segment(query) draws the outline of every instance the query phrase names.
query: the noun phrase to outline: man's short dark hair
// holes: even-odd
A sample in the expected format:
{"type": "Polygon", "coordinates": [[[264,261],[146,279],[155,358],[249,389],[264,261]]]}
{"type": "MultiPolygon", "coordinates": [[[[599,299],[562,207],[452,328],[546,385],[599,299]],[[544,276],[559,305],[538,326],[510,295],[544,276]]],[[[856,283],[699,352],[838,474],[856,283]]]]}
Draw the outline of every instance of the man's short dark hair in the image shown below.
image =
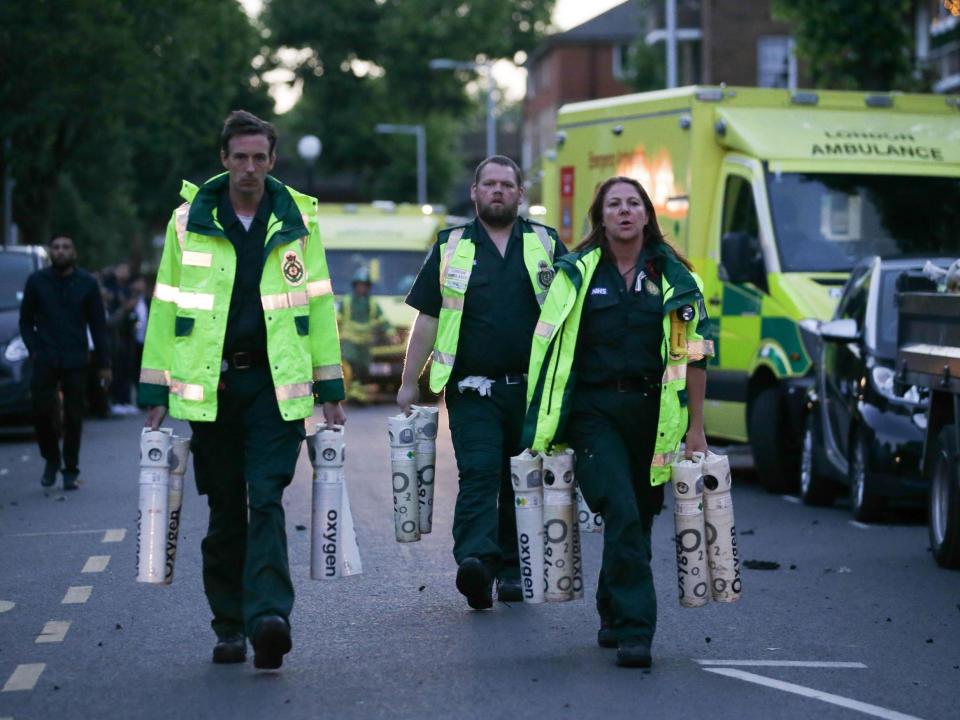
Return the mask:
{"type": "Polygon", "coordinates": [[[234,137],[244,135],[265,135],[269,142],[269,150],[271,157],[274,153],[277,140],[276,130],[272,124],[259,118],[248,111],[242,110],[235,110],[230,113],[225,120],[221,134],[221,150],[225,156],[229,154],[229,142],[234,137]]]}
{"type": "Polygon", "coordinates": [[[66,233],[60,232],[56,232],[51,235],[47,245],[52,245],[55,240],[62,238],[68,240],[76,248],[76,243],[72,236],[66,233]]]}
{"type": "Polygon", "coordinates": [[[508,157],[501,155],[493,155],[480,162],[476,169],[474,183],[475,185],[479,184],[481,173],[484,167],[490,164],[495,164],[510,168],[514,171],[518,187],[522,187],[523,183],[523,178],[521,170],[517,163],[508,157]]]}

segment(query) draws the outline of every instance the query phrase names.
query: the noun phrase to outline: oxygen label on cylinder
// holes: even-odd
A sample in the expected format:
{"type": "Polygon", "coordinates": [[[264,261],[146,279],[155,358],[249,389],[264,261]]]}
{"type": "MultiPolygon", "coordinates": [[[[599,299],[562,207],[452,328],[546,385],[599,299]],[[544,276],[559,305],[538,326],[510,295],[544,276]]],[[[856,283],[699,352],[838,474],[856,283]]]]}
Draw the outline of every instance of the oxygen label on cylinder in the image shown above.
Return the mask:
{"type": "Polygon", "coordinates": [[[416,455],[414,449],[404,448],[391,448],[391,462],[403,462],[415,460],[416,455]]]}
{"type": "Polygon", "coordinates": [[[178,535],[181,509],[177,509],[170,512],[167,530],[166,559],[166,568],[165,579],[169,582],[173,578],[178,542],[178,535]]]}
{"type": "Polygon", "coordinates": [[[521,533],[518,537],[520,548],[520,558],[521,574],[523,595],[524,599],[529,600],[533,598],[535,593],[535,584],[536,580],[534,576],[531,546],[531,537],[526,533],[521,533]]]}
{"type": "Polygon", "coordinates": [[[325,519],[326,528],[322,536],[323,542],[321,549],[324,559],[324,575],[327,577],[334,577],[337,573],[338,543],[338,526],[339,514],[337,510],[333,508],[328,508],[325,519]]]}
{"type": "Polygon", "coordinates": [[[675,514],[686,516],[695,516],[700,515],[703,511],[703,506],[701,500],[689,501],[675,500],[675,514]]]}

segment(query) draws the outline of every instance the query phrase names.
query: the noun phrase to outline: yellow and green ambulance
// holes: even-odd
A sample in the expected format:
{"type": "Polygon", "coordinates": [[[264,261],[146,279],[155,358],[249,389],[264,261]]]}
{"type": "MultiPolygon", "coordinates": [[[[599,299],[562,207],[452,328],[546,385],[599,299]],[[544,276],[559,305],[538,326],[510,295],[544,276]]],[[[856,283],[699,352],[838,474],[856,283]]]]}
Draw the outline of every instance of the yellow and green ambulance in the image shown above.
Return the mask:
{"type": "Polygon", "coordinates": [[[954,202],[960,182],[960,98],[949,96],[700,86],[631,95],[566,105],[559,112],[555,152],[545,162],[543,196],[547,224],[557,227],[566,246],[575,245],[587,232],[587,211],[597,185],[614,174],[637,178],[650,194],[666,237],[692,261],[702,278],[717,352],[709,367],[705,422],[709,437],[750,444],[760,479],[772,490],[788,489],[795,481],[803,403],[811,378],[815,337],[804,330],[831,316],[852,265],[861,257],[936,254],[948,235],[960,234],[960,211],[954,202]]]}

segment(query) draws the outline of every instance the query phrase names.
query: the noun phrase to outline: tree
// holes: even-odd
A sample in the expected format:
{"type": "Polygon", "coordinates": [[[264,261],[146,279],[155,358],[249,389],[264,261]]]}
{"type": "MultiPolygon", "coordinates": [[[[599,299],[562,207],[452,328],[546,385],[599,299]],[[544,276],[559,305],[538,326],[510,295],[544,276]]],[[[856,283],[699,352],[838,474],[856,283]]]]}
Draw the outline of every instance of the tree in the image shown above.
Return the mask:
{"type": "Polygon", "coordinates": [[[319,135],[325,144],[320,175],[355,173],[364,195],[407,200],[415,199],[414,151],[411,138],[377,135],[373,127],[379,122],[427,125],[429,190],[432,197],[445,195],[456,167],[458,130],[467,116],[480,113],[479,105],[464,91],[473,74],[430,71],[427,64],[432,57],[444,57],[473,61],[512,57],[519,51],[532,49],[547,27],[554,0],[466,0],[458,4],[440,0],[405,1],[398,0],[269,0],[261,17],[276,64],[282,64],[281,50],[297,48],[298,60],[291,66],[304,93],[296,108],[278,120],[289,138],[308,132],[319,135]]]}
{"type": "Polygon", "coordinates": [[[885,2],[870,0],[775,0],[775,13],[777,17],[792,23],[796,31],[797,53],[807,66],[814,86],[819,88],[872,90],[913,89],[912,69],[911,0],[889,0],[885,2]]]}

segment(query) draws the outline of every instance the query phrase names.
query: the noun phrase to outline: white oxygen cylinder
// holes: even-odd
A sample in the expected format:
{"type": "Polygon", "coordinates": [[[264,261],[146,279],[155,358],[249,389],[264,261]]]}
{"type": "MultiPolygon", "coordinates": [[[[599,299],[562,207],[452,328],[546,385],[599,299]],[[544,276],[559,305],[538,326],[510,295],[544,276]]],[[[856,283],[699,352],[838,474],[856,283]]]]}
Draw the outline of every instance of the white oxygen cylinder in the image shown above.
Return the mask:
{"type": "Polygon", "coordinates": [[[344,487],[343,468],[345,457],[345,446],[342,426],[317,425],[317,431],[309,440],[308,452],[314,469],[312,487],[310,575],[312,579],[336,579],[340,574],[341,547],[343,539],[343,497],[344,487]]]}
{"type": "Polygon", "coordinates": [[[521,454],[510,459],[511,477],[515,498],[515,507],[523,602],[534,604],[543,603],[545,587],[544,576],[544,532],[543,509],[542,460],[541,455],[525,450],[521,454]]]}
{"type": "Polygon", "coordinates": [[[436,446],[438,427],[439,408],[431,406],[421,406],[413,405],[414,428],[416,440],[416,459],[419,529],[421,534],[427,534],[432,531],[436,446]]]}
{"type": "Polygon", "coordinates": [[[578,524],[581,532],[602,532],[603,528],[602,516],[598,513],[592,512],[586,502],[578,485],[576,490],[578,517],[578,524]]]}
{"type": "Polygon", "coordinates": [[[679,600],[682,607],[701,607],[709,601],[709,583],[706,542],[702,499],[703,483],[701,468],[703,453],[694,453],[694,460],[679,460],[672,465],[672,483],[674,498],[674,511],[679,600]]]}
{"type": "Polygon", "coordinates": [[[573,588],[572,599],[576,600],[584,598],[583,581],[582,550],[580,527],[579,522],[574,522],[572,527],[573,547],[573,588]]]}
{"type": "Polygon", "coordinates": [[[163,584],[172,584],[177,553],[184,480],[187,470],[190,451],[190,438],[173,435],[171,439],[171,465],[169,473],[168,508],[168,517],[166,531],[166,569],[163,584]]]}
{"type": "Polygon", "coordinates": [[[574,450],[568,449],[543,455],[542,463],[544,541],[544,568],[545,590],[544,597],[547,602],[561,602],[573,599],[574,571],[574,547],[573,528],[576,522],[574,475],[574,450]]]}
{"type": "Polygon", "coordinates": [[[391,460],[395,529],[396,542],[406,543],[420,540],[419,512],[419,501],[416,483],[417,472],[414,415],[408,416],[401,414],[388,418],[388,427],[391,450],[391,460]]]}
{"type": "Polygon", "coordinates": [[[731,491],[732,481],[728,457],[708,452],[702,463],[704,502],[704,517],[711,584],[712,599],[719,602],[735,602],[740,598],[741,590],[740,561],[737,544],[733,503],[731,491]]]}
{"type": "Polygon", "coordinates": [[[137,550],[137,583],[164,584],[166,573],[166,554],[172,430],[165,428],[155,431],[145,428],[141,432],[140,447],[139,496],[137,550]]]}

